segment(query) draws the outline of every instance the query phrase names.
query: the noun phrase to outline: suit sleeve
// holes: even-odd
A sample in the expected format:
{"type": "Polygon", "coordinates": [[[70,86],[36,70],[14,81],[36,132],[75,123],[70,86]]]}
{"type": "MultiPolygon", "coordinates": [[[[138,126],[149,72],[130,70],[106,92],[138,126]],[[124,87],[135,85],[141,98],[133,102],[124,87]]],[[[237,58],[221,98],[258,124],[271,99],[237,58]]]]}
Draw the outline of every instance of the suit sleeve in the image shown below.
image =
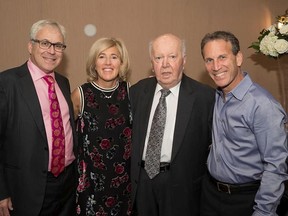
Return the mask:
{"type": "Polygon", "coordinates": [[[4,89],[3,84],[3,82],[0,77],[0,200],[2,200],[8,197],[9,196],[8,193],[7,186],[4,174],[4,145],[6,132],[8,116],[8,109],[7,96],[4,89]]]}

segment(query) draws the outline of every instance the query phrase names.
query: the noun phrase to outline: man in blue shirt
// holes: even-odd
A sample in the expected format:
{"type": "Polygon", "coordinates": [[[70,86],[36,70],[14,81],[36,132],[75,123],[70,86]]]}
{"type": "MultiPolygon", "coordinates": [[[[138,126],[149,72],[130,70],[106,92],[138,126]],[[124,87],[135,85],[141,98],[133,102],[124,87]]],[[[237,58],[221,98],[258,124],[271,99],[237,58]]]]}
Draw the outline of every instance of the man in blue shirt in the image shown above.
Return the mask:
{"type": "Polygon", "coordinates": [[[213,33],[205,35],[201,43],[201,50],[207,71],[217,87],[215,102],[213,121],[212,143],[207,163],[209,172],[203,182],[202,193],[202,204],[201,211],[203,216],[265,216],[274,216],[284,190],[284,181],[288,179],[287,170],[287,158],[288,154],[287,143],[287,137],[285,126],[287,119],[286,113],[278,102],[274,99],[272,95],[260,86],[253,82],[246,72],[241,71],[241,65],[243,61],[243,56],[241,52],[238,39],[230,32],[218,31],[213,33]]]}

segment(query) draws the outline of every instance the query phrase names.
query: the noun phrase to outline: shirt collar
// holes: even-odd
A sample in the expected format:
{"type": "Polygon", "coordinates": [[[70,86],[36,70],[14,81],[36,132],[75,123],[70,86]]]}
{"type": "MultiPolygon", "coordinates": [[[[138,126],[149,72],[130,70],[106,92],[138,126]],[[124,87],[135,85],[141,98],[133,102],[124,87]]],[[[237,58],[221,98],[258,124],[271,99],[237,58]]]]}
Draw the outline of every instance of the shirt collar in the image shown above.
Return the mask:
{"type": "MultiPolygon", "coordinates": [[[[33,81],[36,81],[42,79],[44,76],[49,75],[43,71],[30,60],[32,59],[29,59],[27,63],[28,67],[29,70],[32,77],[33,81]]],[[[55,80],[55,76],[54,72],[52,72],[48,74],[51,75],[55,80]]]]}
{"type": "MultiPolygon", "coordinates": [[[[177,96],[178,96],[180,86],[181,82],[181,80],[177,85],[169,89],[172,95],[177,96]]],[[[157,83],[155,91],[155,95],[156,94],[160,93],[160,90],[164,88],[162,87],[161,87],[159,83],[157,83]]]]}
{"type": "MultiPolygon", "coordinates": [[[[243,72],[243,76],[244,76],[243,80],[230,92],[226,95],[232,95],[239,100],[242,100],[249,89],[253,83],[250,77],[247,72],[243,72]]],[[[223,92],[219,89],[217,89],[217,93],[222,97],[223,97],[223,92]]]]}

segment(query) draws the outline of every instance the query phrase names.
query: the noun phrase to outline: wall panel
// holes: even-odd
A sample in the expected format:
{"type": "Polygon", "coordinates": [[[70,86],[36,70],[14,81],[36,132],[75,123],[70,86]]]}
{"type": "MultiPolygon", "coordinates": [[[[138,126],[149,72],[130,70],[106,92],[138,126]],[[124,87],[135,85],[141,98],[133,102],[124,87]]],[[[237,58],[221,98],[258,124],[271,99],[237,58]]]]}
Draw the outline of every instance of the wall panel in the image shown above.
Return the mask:
{"type": "Polygon", "coordinates": [[[0,22],[1,30],[0,39],[1,43],[0,64],[0,71],[23,63],[28,57],[27,47],[28,33],[32,23],[40,19],[49,18],[57,20],[67,28],[67,48],[63,63],[58,70],[70,78],[72,89],[86,81],[85,64],[89,49],[93,42],[101,37],[107,36],[120,37],[125,41],[132,60],[132,69],[130,80],[132,84],[150,74],[150,65],[148,53],[148,42],[157,35],[169,32],[175,33],[186,40],[187,48],[187,64],[184,69],[188,75],[200,81],[211,84],[210,78],[206,75],[200,53],[200,41],[204,34],[216,30],[229,30],[236,34],[240,40],[245,59],[243,66],[243,70],[249,71],[254,80],[269,90],[276,98],[280,100],[277,72],[277,62],[264,56],[254,55],[254,51],[248,48],[251,42],[256,40],[262,28],[267,27],[274,21],[276,16],[283,14],[288,7],[287,0],[279,0],[275,1],[267,0],[239,0],[235,1],[227,0],[210,1],[192,0],[85,0],[28,0],[24,1],[12,0],[0,0],[0,22]],[[97,34],[92,37],[85,36],[83,29],[85,25],[90,23],[97,26],[97,34]],[[269,61],[269,68],[265,63],[269,61]]]}

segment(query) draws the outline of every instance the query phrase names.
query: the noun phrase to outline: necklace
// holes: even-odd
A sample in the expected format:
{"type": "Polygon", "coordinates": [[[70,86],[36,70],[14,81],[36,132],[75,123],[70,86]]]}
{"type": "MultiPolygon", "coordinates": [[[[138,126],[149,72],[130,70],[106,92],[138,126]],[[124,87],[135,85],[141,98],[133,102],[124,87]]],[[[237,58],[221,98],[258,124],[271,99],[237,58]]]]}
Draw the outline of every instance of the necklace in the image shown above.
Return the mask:
{"type": "Polygon", "coordinates": [[[115,91],[119,86],[119,82],[117,82],[115,86],[111,88],[105,88],[101,87],[93,81],[92,80],[92,85],[101,92],[101,97],[106,99],[110,99],[113,95],[115,91]],[[110,93],[110,95],[107,95],[107,93],[110,93]]]}
{"type": "Polygon", "coordinates": [[[107,95],[102,91],[101,92],[103,95],[105,99],[110,99],[113,95],[115,91],[112,92],[109,96],[107,95]]]}

